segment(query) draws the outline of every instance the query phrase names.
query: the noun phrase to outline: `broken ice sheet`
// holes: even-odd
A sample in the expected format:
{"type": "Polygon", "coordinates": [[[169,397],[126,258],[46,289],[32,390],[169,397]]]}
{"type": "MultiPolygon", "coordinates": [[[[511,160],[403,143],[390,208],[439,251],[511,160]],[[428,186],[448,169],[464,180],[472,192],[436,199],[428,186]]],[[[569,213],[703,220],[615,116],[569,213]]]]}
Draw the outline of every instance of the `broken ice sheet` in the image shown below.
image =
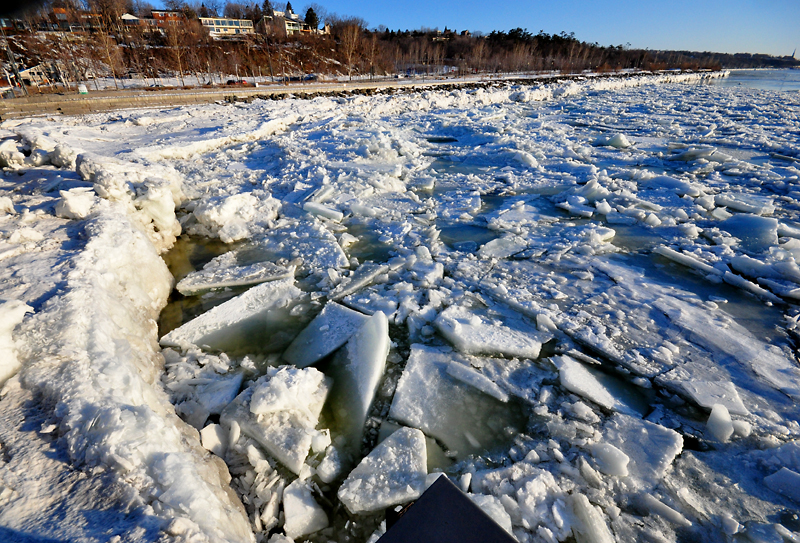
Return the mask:
{"type": "Polygon", "coordinates": [[[579,395],[607,409],[633,416],[641,416],[649,410],[648,402],[639,393],[634,387],[619,379],[583,364],[568,356],[556,356],[552,360],[558,369],[561,386],[569,391],[579,395]]]}
{"type": "Polygon", "coordinates": [[[734,384],[728,381],[714,381],[688,380],[680,383],[682,387],[697,404],[705,408],[710,409],[716,404],[720,404],[726,407],[731,414],[742,415],[748,415],[749,412],[743,403],[734,384]]]}
{"type": "Polygon", "coordinates": [[[435,325],[439,332],[461,352],[469,354],[498,354],[506,356],[536,359],[539,355],[542,343],[547,341],[553,336],[544,334],[525,324],[519,317],[512,318],[493,312],[459,306],[451,306],[440,314],[435,321],[435,325]]]}
{"type": "Polygon", "coordinates": [[[221,414],[220,423],[229,430],[235,423],[244,434],[252,438],[276,459],[294,473],[299,474],[315,438],[320,432],[315,429],[330,386],[329,380],[320,372],[314,368],[299,369],[288,366],[269,368],[268,373],[254,382],[237,397],[221,414]]]}
{"type": "Polygon", "coordinates": [[[203,269],[190,273],[178,282],[176,289],[185,296],[193,295],[206,290],[252,285],[272,281],[294,277],[296,265],[281,266],[270,262],[258,262],[245,266],[236,265],[236,252],[228,252],[210,261],[203,269]]]}
{"type": "Polygon", "coordinates": [[[284,531],[289,538],[296,539],[328,527],[328,518],[325,512],[319,505],[314,498],[307,482],[297,479],[286,487],[283,494],[283,506],[285,514],[284,531]]]}
{"type": "Polygon", "coordinates": [[[180,353],[170,348],[166,348],[162,351],[165,361],[165,372],[161,379],[170,396],[171,401],[176,407],[176,411],[190,424],[200,430],[210,415],[219,414],[238,395],[245,375],[225,354],[215,355],[203,352],[195,347],[184,353],[180,353]]]}
{"type": "Polygon", "coordinates": [[[303,260],[298,269],[304,274],[317,274],[329,269],[349,268],[349,261],[334,235],[322,225],[315,221],[286,219],[281,224],[267,231],[264,236],[243,247],[237,251],[237,263],[242,266],[265,261],[275,261],[281,258],[291,261],[298,258],[303,260]]]}
{"type": "Polygon", "coordinates": [[[426,446],[425,437],[421,431],[411,428],[402,428],[376,446],[370,454],[363,459],[344,481],[338,491],[338,497],[351,513],[355,514],[381,510],[393,505],[406,503],[419,497],[425,489],[425,481],[427,473],[426,446]]]}
{"type": "Polygon", "coordinates": [[[283,279],[262,284],[252,288],[244,293],[210,310],[167,334],[160,339],[161,345],[186,349],[195,346],[226,352],[232,355],[259,352],[274,352],[283,348],[293,339],[300,324],[300,319],[292,314],[292,309],[303,300],[303,294],[294,284],[293,279],[283,279]]]}
{"type": "Polygon", "coordinates": [[[629,460],[627,467],[632,484],[637,488],[642,490],[654,487],[665,475],[670,468],[674,459],[683,450],[683,438],[675,431],[654,423],[642,420],[622,414],[615,414],[605,425],[602,431],[603,435],[603,441],[612,445],[627,456],[629,460]]]}
{"type": "Polygon", "coordinates": [[[314,318],[292,342],[282,355],[283,359],[289,363],[301,368],[311,365],[327,356],[346,343],[351,336],[360,329],[370,317],[332,301],[326,304],[321,313],[314,318]]]}
{"type": "Polygon", "coordinates": [[[366,418],[384,371],[390,344],[388,322],[384,313],[378,312],[369,318],[336,354],[327,369],[328,374],[333,378],[333,386],[331,392],[330,405],[334,420],[333,433],[344,438],[346,449],[352,454],[357,454],[360,448],[366,418]]]}
{"type": "Polygon", "coordinates": [[[770,385],[793,398],[800,398],[800,372],[795,363],[787,358],[777,349],[757,339],[743,326],[723,318],[721,312],[709,310],[674,297],[663,296],[655,300],[652,304],[661,311],[677,326],[684,330],[689,338],[694,342],[710,351],[716,359],[723,363],[732,360],[751,370],[770,385]]]}
{"type": "Polygon", "coordinates": [[[457,363],[469,364],[462,356],[448,350],[415,344],[411,346],[411,353],[404,371],[398,383],[390,411],[389,417],[403,424],[417,428],[443,443],[457,457],[462,458],[470,454],[487,452],[508,441],[507,428],[519,429],[524,427],[527,418],[523,407],[515,402],[504,403],[463,381],[452,377],[448,371],[450,364],[457,363]]]}

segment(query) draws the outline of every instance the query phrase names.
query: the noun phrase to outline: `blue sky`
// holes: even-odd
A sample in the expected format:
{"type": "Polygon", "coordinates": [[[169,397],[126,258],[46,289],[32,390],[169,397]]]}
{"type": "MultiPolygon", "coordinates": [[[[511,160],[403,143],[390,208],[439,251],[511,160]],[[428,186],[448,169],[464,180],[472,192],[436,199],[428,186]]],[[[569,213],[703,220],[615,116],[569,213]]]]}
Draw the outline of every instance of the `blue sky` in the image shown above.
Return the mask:
{"type": "MultiPolygon", "coordinates": [[[[548,33],[573,32],[579,40],[607,45],[631,44],[634,48],[679,49],[735,53],[744,52],[789,55],[800,45],[800,0],[680,0],[668,2],[649,0],[570,0],[538,2],[519,0],[498,0],[494,2],[470,0],[434,0],[410,2],[371,0],[312,0],[330,11],[342,15],[353,15],[365,19],[371,28],[384,25],[392,29],[445,28],[476,31],[507,30],[517,27],[526,28],[534,34],[541,30],[548,33]]],[[[291,4],[298,13],[311,3],[297,0],[291,4]]]]}

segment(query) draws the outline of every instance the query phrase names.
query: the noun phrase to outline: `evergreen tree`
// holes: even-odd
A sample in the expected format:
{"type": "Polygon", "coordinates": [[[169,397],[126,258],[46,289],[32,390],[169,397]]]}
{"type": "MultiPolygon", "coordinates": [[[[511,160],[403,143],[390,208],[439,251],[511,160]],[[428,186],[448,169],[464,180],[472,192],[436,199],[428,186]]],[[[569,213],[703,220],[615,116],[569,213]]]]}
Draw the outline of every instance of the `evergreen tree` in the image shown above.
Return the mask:
{"type": "Polygon", "coordinates": [[[270,15],[271,17],[272,11],[273,9],[271,5],[270,0],[264,0],[262,6],[262,12],[266,15],[270,15]]]}
{"type": "Polygon", "coordinates": [[[285,10],[287,14],[289,13],[293,13],[293,9],[290,2],[287,2],[285,10]]]}
{"type": "Polygon", "coordinates": [[[309,7],[305,15],[305,21],[309,26],[312,30],[317,30],[319,26],[319,20],[317,15],[313,8],[309,7]]]}

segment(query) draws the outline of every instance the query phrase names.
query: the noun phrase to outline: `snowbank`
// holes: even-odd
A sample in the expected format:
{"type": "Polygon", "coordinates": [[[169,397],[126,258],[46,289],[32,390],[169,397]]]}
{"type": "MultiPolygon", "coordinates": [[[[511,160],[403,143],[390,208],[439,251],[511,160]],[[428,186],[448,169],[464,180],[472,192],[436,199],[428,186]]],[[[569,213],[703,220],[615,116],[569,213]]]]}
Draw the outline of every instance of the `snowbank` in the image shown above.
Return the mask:
{"type": "Polygon", "coordinates": [[[186,517],[186,530],[197,537],[234,542],[252,541],[252,535],[239,501],[230,492],[226,467],[204,453],[193,430],[180,420],[158,384],[163,361],[157,346],[155,319],[165,303],[173,280],[150,240],[127,220],[125,205],[108,204],[87,220],[84,229],[89,240],[84,250],[74,257],[73,269],[68,273],[62,293],[49,300],[19,331],[26,345],[20,356],[23,367],[20,378],[24,386],[38,392],[47,403],[54,406],[58,430],[76,467],[109,471],[135,489],[135,499],[161,518],[186,517]]]}

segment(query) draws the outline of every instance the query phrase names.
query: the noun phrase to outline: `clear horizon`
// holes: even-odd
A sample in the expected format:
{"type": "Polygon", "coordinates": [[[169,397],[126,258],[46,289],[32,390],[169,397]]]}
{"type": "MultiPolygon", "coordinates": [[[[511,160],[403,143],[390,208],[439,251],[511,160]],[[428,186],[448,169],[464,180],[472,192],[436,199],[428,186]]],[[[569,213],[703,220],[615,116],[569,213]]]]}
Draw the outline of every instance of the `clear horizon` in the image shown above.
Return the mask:
{"type": "MultiPolygon", "coordinates": [[[[579,40],[604,46],[630,44],[630,48],[649,49],[704,51],[724,53],[762,53],[778,56],[790,56],[800,43],[800,1],[772,0],[756,3],[749,0],[700,0],[692,2],[681,0],[669,4],[650,0],[622,0],[611,3],[602,3],[585,0],[570,0],[558,3],[537,3],[518,0],[507,0],[491,8],[474,0],[438,0],[422,3],[386,3],[361,0],[329,0],[316,2],[330,13],[359,17],[367,21],[369,29],[385,26],[392,30],[413,30],[423,28],[450,29],[489,32],[493,30],[504,31],[519,27],[536,34],[541,30],[549,34],[574,33],[579,40]]],[[[297,1],[293,3],[295,11],[302,14],[311,3],[297,1]]],[[[161,1],[153,3],[163,6],[161,1]]]]}

